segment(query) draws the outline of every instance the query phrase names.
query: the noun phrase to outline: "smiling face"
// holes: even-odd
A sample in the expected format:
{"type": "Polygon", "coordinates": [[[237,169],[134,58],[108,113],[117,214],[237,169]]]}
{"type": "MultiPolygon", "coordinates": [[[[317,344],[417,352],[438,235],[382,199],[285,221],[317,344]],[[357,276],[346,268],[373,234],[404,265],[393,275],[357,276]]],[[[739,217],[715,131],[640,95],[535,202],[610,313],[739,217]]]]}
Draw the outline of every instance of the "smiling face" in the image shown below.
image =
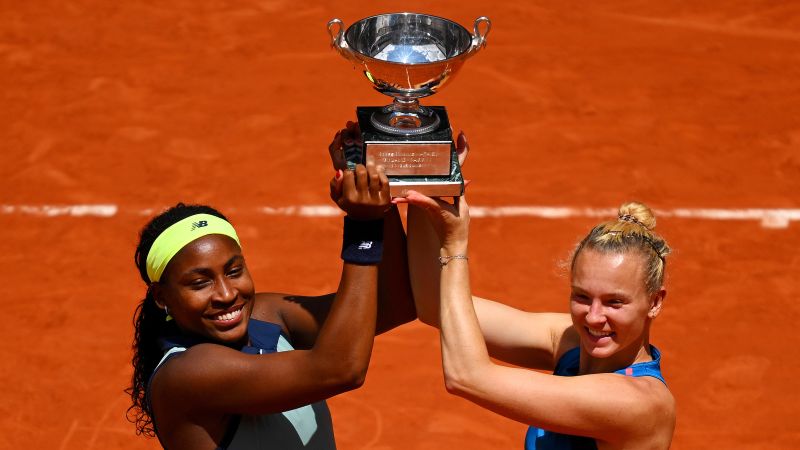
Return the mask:
{"type": "Polygon", "coordinates": [[[185,332],[204,337],[225,344],[237,344],[247,337],[247,324],[252,310],[255,293],[253,281],[248,271],[240,248],[234,240],[225,235],[211,234],[195,240],[180,250],[168,264],[161,280],[158,284],[157,297],[160,306],[166,306],[179,327],[185,332]]]}
{"type": "Polygon", "coordinates": [[[611,252],[600,252],[586,247],[576,257],[571,276],[572,291],[570,302],[570,310],[573,323],[580,337],[582,350],[589,356],[595,358],[610,358],[609,363],[614,366],[617,359],[622,363],[636,357],[648,339],[650,321],[658,314],[665,292],[663,288],[654,293],[648,293],[645,284],[645,260],[636,252],[615,253],[611,252]]]}

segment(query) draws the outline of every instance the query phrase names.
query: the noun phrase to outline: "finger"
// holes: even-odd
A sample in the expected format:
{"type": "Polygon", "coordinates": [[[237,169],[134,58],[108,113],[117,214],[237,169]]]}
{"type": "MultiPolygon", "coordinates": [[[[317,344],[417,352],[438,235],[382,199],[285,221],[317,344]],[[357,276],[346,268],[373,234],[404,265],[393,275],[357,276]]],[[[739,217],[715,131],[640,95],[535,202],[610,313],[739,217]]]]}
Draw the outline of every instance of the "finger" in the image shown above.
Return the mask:
{"type": "Polygon", "coordinates": [[[387,190],[390,182],[384,166],[382,165],[378,165],[377,167],[378,169],[380,180],[382,190],[385,186],[387,190]]]}
{"type": "Polygon", "coordinates": [[[467,158],[469,150],[469,144],[467,140],[466,136],[462,130],[457,137],[456,146],[456,152],[458,156],[459,164],[462,165],[464,164],[467,158]]]}
{"type": "Polygon", "coordinates": [[[334,136],[334,137],[329,145],[329,152],[333,157],[334,152],[339,148],[341,147],[341,138],[342,130],[338,130],[334,136]]]}
{"type": "Polygon", "coordinates": [[[363,145],[363,136],[360,129],[360,125],[357,123],[355,123],[353,129],[353,134],[355,138],[356,145],[361,146],[363,145]]]}
{"type": "Polygon", "coordinates": [[[389,180],[385,172],[384,166],[380,165],[377,167],[379,183],[380,188],[379,195],[379,199],[382,204],[391,202],[391,193],[389,180]]]}
{"type": "Polygon", "coordinates": [[[381,191],[381,181],[379,172],[377,168],[374,163],[368,162],[366,167],[367,167],[368,176],[369,180],[369,188],[370,192],[377,193],[381,191]]]}
{"type": "Polygon", "coordinates": [[[357,134],[355,131],[356,126],[354,122],[348,121],[346,125],[346,129],[344,130],[343,137],[343,141],[346,146],[351,146],[354,144],[357,134]]]}
{"type": "Polygon", "coordinates": [[[469,209],[465,196],[462,195],[459,199],[458,204],[458,208],[459,216],[464,217],[469,217],[469,209]]]}
{"type": "Polygon", "coordinates": [[[351,195],[356,191],[355,176],[354,171],[348,170],[343,171],[343,175],[341,181],[341,186],[343,194],[340,198],[343,198],[349,195],[351,195]]]}
{"type": "Polygon", "coordinates": [[[413,190],[409,190],[406,194],[405,198],[407,203],[417,206],[429,211],[436,211],[441,210],[441,205],[439,205],[435,199],[431,198],[413,190]]]}
{"type": "Polygon", "coordinates": [[[343,170],[337,170],[331,182],[331,192],[333,196],[335,193],[337,200],[341,196],[342,190],[343,174],[343,170]]]}
{"type": "Polygon", "coordinates": [[[345,167],[344,154],[342,142],[342,129],[336,133],[333,140],[329,146],[329,152],[332,163],[335,170],[345,167]]]}
{"type": "Polygon", "coordinates": [[[365,166],[361,164],[356,166],[354,173],[355,177],[355,186],[359,192],[367,192],[369,189],[369,180],[367,170],[365,166]]]}

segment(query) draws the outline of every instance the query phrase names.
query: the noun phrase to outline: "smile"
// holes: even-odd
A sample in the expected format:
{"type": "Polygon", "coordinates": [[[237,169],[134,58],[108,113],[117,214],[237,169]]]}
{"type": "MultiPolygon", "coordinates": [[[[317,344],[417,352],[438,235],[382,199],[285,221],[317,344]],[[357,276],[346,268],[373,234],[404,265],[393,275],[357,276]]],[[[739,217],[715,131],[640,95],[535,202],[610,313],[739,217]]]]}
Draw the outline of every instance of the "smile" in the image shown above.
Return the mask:
{"type": "Polygon", "coordinates": [[[611,332],[605,332],[593,330],[587,327],[585,327],[589,334],[597,338],[609,337],[613,335],[615,333],[611,332]]]}
{"type": "Polygon", "coordinates": [[[221,313],[217,315],[211,317],[212,320],[217,321],[226,322],[230,322],[238,319],[241,315],[243,309],[243,305],[240,305],[234,310],[221,313]]]}

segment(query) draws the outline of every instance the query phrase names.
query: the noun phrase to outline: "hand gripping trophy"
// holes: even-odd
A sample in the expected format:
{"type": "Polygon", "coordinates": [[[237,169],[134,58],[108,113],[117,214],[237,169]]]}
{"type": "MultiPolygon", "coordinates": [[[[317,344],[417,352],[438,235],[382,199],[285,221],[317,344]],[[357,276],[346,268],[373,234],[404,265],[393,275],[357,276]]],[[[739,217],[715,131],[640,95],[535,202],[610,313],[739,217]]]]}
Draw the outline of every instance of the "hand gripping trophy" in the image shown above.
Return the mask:
{"type": "Polygon", "coordinates": [[[460,196],[463,192],[463,180],[455,149],[451,128],[445,108],[441,106],[421,106],[418,99],[435,94],[457,73],[465,61],[484,47],[492,24],[487,17],[476,18],[472,34],[459,24],[436,16],[412,13],[395,13],[378,15],[360,20],[346,29],[340,19],[332,20],[327,24],[332,46],[344,57],[361,69],[377,91],[393,98],[393,103],[383,107],[357,107],[356,111],[364,145],[357,151],[344,153],[350,166],[370,161],[385,167],[390,180],[391,196],[402,196],[406,190],[412,189],[429,196],[460,196]]]}

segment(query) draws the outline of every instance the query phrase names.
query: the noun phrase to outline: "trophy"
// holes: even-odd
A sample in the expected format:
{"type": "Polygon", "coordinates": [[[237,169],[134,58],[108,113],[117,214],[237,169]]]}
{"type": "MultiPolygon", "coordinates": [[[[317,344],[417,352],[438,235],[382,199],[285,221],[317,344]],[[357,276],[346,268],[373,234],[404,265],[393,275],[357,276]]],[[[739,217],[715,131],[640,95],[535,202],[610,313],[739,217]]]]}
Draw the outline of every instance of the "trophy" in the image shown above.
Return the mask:
{"type": "Polygon", "coordinates": [[[465,61],[484,47],[492,24],[487,17],[478,17],[474,23],[473,34],[455,22],[435,16],[412,13],[394,13],[373,16],[360,20],[346,29],[341,19],[333,19],[327,24],[332,46],[362,71],[377,91],[393,98],[392,104],[382,107],[360,106],[355,109],[362,136],[363,146],[345,150],[345,159],[350,167],[370,161],[384,166],[390,181],[391,196],[401,196],[411,189],[433,197],[460,196],[463,192],[463,179],[446,110],[441,106],[421,106],[418,99],[435,94],[457,73],[465,61]]]}

